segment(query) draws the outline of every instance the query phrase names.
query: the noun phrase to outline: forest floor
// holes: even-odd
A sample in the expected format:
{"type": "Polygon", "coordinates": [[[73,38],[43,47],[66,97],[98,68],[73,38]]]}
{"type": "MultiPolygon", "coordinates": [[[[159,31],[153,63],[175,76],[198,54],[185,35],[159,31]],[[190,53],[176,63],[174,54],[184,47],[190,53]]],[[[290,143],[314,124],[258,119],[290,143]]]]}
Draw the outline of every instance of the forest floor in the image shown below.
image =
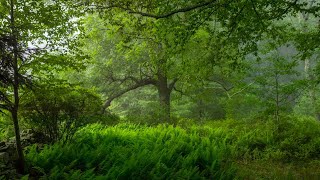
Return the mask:
{"type": "Polygon", "coordinates": [[[302,162],[287,163],[267,161],[263,161],[259,160],[260,161],[239,161],[236,163],[237,169],[237,176],[241,179],[251,179],[249,180],[268,179],[273,180],[280,179],[278,180],[287,179],[294,179],[299,180],[303,179],[308,180],[320,180],[320,162],[316,161],[308,163],[302,162]]]}

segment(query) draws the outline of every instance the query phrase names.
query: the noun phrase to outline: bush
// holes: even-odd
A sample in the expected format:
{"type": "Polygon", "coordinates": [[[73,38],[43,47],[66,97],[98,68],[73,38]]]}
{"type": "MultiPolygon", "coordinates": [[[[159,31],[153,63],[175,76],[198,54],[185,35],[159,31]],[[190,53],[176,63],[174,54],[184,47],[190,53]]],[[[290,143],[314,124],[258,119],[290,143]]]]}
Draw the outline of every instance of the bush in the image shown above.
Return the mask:
{"type": "Polygon", "coordinates": [[[27,97],[22,99],[22,104],[20,114],[24,119],[26,126],[35,130],[36,131],[45,133],[49,138],[51,142],[62,140],[66,141],[71,138],[78,128],[94,121],[97,118],[94,118],[101,109],[101,98],[92,91],[77,86],[73,86],[68,84],[61,84],[59,85],[41,85],[33,89],[34,90],[29,92],[27,97]]]}
{"type": "Polygon", "coordinates": [[[320,123],[312,118],[294,117],[290,117],[285,119],[278,124],[277,135],[275,139],[277,142],[277,148],[280,150],[285,152],[287,160],[300,160],[313,159],[320,158],[320,123]]]}
{"type": "Polygon", "coordinates": [[[214,130],[212,131],[220,132],[221,139],[227,141],[227,146],[231,154],[229,155],[236,159],[245,159],[250,160],[254,159],[275,160],[284,162],[303,161],[309,161],[313,159],[320,159],[320,123],[312,118],[296,117],[288,116],[280,119],[280,121],[269,120],[265,122],[257,121],[249,121],[247,122],[230,120],[224,121],[213,122],[208,126],[214,130]]]}

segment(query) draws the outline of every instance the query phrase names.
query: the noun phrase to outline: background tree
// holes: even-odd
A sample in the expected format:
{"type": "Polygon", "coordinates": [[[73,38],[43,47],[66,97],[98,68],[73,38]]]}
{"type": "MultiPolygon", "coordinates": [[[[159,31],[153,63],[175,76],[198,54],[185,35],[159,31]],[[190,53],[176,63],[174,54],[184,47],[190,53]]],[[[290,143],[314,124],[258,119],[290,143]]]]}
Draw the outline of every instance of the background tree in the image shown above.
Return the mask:
{"type": "Polygon", "coordinates": [[[262,59],[256,63],[254,69],[255,75],[253,75],[256,83],[259,87],[258,88],[258,96],[263,99],[263,102],[267,102],[266,110],[267,114],[274,114],[275,119],[279,121],[281,111],[287,111],[291,109],[296,104],[294,103],[299,96],[300,91],[304,85],[305,81],[303,76],[301,76],[301,68],[299,74],[299,61],[295,58],[296,52],[290,52],[292,48],[277,47],[276,49],[269,51],[265,51],[268,53],[258,56],[262,59]]]}

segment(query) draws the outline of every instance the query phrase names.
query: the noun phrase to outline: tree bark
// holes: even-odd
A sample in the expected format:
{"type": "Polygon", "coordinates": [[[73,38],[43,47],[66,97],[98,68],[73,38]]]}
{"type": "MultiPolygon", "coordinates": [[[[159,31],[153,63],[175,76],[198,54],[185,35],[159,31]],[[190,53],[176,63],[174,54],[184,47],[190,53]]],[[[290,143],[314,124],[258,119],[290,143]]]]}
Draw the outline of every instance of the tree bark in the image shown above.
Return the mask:
{"type": "Polygon", "coordinates": [[[158,83],[157,87],[159,96],[160,108],[160,120],[164,122],[170,122],[170,95],[172,90],[168,88],[168,80],[166,76],[161,73],[158,73],[158,83]]]}
{"type": "Polygon", "coordinates": [[[178,78],[173,79],[170,83],[169,80],[169,78],[167,76],[166,70],[163,66],[165,63],[162,61],[160,61],[160,65],[158,66],[158,70],[157,75],[158,79],[156,85],[158,90],[160,106],[160,120],[163,122],[167,122],[172,123],[171,120],[171,94],[173,90],[175,87],[175,85],[178,80],[178,78]]]}
{"type": "Polygon", "coordinates": [[[17,32],[15,28],[14,8],[14,4],[13,0],[11,0],[10,3],[11,8],[10,11],[10,16],[11,24],[12,34],[13,56],[13,73],[14,79],[13,83],[14,95],[14,99],[13,106],[11,110],[11,113],[14,126],[16,142],[16,148],[18,156],[17,164],[16,164],[18,172],[20,173],[24,173],[25,167],[25,163],[23,151],[21,143],[20,135],[20,131],[18,119],[19,101],[19,78],[18,57],[18,53],[17,32]]]}
{"type": "Polygon", "coordinates": [[[278,73],[276,73],[275,77],[275,81],[276,95],[275,100],[276,104],[274,105],[276,105],[275,110],[275,116],[277,121],[279,122],[280,116],[280,100],[279,87],[280,89],[278,73]]]}

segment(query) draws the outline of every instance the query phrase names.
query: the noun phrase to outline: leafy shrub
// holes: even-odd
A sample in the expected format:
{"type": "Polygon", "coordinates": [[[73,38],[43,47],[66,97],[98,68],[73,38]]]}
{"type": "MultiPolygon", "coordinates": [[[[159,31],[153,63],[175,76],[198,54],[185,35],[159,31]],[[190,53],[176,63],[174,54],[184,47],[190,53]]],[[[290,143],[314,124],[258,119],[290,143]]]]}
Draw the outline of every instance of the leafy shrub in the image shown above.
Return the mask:
{"type": "Polygon", "coordinates": [[[60,140],[67,140],[71,138],[78,128],[92,122],[98,118],[94,118],[100,110],[101,101],[100,97],[91,91],[80,87],[62,83],[59,85],[41,85],[33,89],[33,92],[28,92],[28,96],[22,100],[22,106],[20,115],[24,118],[26,126],[28,126],[36,131],[42,132],[49,136],[49,138],[52,142],[60,140]]]}
{"type": "Polygon", "coordinates": [[[305,118],[301,117],[299,118],[293,117],[289,117],[278,124],[278,128],[276,132],[277,136],[275,137],[277,142],[277,148],[282,151],[286,152],[286,160],[303,160],[307,159],[320,158],[320,123],[316,121],[312,118],[305,118]]]}
{"type": "MultiPolygon", "coordinates": [[[[294,117],[287,116],[286,118],[282,118],[279,122],[272,120],[266,122],[256,121],[251,121],[247,122],[230,120],[210,123],[209,127],[220,131],[219,139],[227,141],[227,145],[226,145],[231,153],[230,156],[237,159],[250,159],[278,160],[283,162],[298,161],[306,161],[320,158],[320,123],[316,121],[312,118],[294,117]]],[[[201,129],[202,127],[196,127],[201,129]]]]}

